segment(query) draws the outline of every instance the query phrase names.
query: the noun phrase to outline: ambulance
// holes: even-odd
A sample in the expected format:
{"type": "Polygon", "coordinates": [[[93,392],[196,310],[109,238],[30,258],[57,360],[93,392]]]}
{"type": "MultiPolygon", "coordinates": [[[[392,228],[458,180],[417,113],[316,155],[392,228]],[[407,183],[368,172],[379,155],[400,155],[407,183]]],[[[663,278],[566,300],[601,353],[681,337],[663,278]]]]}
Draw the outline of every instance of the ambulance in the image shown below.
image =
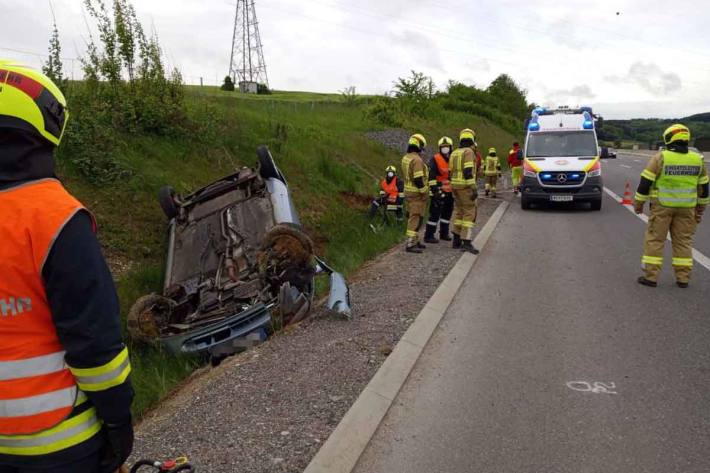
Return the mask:
{"type": "Polygon", "coordinates": [[[532,111],[531,118],[527,121],[521,189],[521,209],[528,210],[533,204],[572,202],[589,203],[592,210],[601,210],[603,188],[601,164],[592,108],[584,107],[576,109],[564,107],[553,110],[538,107],[532,111]]]}

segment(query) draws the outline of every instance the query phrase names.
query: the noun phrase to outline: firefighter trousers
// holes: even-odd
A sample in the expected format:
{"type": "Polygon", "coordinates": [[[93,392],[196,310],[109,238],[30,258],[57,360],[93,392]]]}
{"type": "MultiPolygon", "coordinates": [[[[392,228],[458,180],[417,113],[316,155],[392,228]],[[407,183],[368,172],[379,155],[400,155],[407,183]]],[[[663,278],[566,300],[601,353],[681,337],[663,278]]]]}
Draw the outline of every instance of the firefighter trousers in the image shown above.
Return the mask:
{"type": "Polygon", "coordinates": [[[666,239],[669,232],[672,244],[672,265],[675,271],[676,281],[688,283],[692,272],[693,260],[692,254],[693,238],[697,225],[695,218],[695,208],[670,208],[654,203],[652,205],[644,242],[644,253],[642,259],[645,270],[645,277],[652,281],[657,281],[663,262],[663,253],[666,239]]]}
{"type": "Polygon", "coordinates": [[[429,215],[426,232],[427,232],[427,236],[434,237],[438,225],[440,228],[440,236],[448,236],[451,218],[453,213],[454,203],[454,198],[452,192],[445,192],[442,197],[432,196],[429,211],[429,215]]]}
{"type": "Polygon", "coordinates": [[[521,166],[515,166],[511,168],[511,182],[514,189],[518,188],[520,186],[521,180],[523,173],[523,167],[521,166]]]}
{"type": "Polygon", "coordinates": [[[407,242],[407,247],[415,246],[419,241],[419,231],[421,228],[423,223],[428,197],[428,193],[406,193],[407,208],[409,215],[406,232],[407,242]]]}
{"type": "Polygon", "coordinates": [[[459,236],[462,240],[467,241],[472,240],[473,229],[475,225],[477,213],[477,203],[475,199],[472,199],[472,188],[453,189],[454,202],[453,223],[453,233],[459,236]]]}
{"type": "Polygon", "coordinates": [[[489,175],[485,176],[485,190],[490,191],[495,194],[497,189],[497,184],[498,178],[497,174],[495,175],[489,175]]]}

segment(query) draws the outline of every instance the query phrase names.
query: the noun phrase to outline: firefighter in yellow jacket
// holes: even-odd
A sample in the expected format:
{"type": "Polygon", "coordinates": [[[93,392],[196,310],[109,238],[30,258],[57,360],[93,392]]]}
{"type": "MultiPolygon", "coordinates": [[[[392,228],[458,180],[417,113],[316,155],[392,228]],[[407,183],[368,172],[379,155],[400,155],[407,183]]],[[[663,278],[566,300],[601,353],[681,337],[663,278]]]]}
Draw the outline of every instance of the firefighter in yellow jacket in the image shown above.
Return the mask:
{"type": "Polygon", "coordinates": [[[427,204],[429,190],[427,178],[428,174],[428,169],[422,158],[422,154],[426,146],[426,139],[420,134],[415,134],[410,137],[408,144],[407,153],[402,159],[402,172],[405,181],[404,185],[405,195],[409,216],[406,233],[407,240],[405,250],[412,253],[422,253],[425,246],[419,240],[419,231],[422,226],[427,204]]]}
{"type": "Polygon", "coordinates": [[[452,248],[476,254],[480,252],[472,245],[472,235],[476,220],[477,208],[476,158],[474,151],[475,143],[475,132],[470,129],[465,129],[460,132],[459,143],[459,148],[454,151],[449,160],[451,183],[455,203],[452,219],[454,224],[453,229],[453,239],[452,248]]]}
{"type": "Polygon", "coordinates": [[[497,182],[501,172],[501,167],[499,159],[497,155],[496,149],[491,147],[488,151],[488,154],[484,161],[485,189],[485,196],[491,195],[494,199],[496,197],[497,187],[497,182]]]}
{"type": "Polygon", "coordinates": [[[672,247],[672,265],[675,271],[677,285],[682,288],[688,288],[693,263],[692,250],[694,233],[710,200],[708,191],[709,179],[701,156],[688,149],[690,134],[688,128],[681,124],[674,124],[664,132],[663,137],[666,148],[651,158],[650,162],[642,174],[635,198],[635,210],[640,215],[643,211],[644,203],[650,200],[650,215],[645,237],[642,261],[646,273],[638,279],[639,284],[656,288],[658,278],[663,262],[663,250],[667,236],[670,232],[672,247]]]}

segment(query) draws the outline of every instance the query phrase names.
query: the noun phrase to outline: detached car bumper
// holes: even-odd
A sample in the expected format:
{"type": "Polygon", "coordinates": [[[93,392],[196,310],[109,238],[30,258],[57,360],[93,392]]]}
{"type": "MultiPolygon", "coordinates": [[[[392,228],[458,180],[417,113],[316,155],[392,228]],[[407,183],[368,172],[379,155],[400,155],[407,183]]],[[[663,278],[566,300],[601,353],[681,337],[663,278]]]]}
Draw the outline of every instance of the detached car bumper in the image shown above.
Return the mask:
{"type": "Polygon", "coordinates": [[[522,182],[521,189],[523,196],[530,201],[552,201],[554,195],[572,195],[574,201],[590,201],[602,199],[603,187],[603,181],[601,176],[595,177],[588,177],[582,186],[577,187],[567,186],[547,186],[543,187],[536,178],[529,177],[525,177],[522,182]]]}

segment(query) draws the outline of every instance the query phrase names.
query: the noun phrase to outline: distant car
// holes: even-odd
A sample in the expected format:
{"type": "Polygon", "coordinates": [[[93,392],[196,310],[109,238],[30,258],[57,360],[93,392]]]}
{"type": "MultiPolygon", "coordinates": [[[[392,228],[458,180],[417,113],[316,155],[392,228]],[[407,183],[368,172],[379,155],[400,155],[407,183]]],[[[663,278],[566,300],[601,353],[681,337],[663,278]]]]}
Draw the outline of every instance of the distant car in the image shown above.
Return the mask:
{"type": "Polygon", "coordinates": [[[286,181],[266,146],[257,149],[259,168],[242,168],[188,195],[178,195],[168,185],[160,190],[159,202],[169,221],[165,279],[162,294],[152,294],[139,298],[129,311],[127,325],[133,339],[161,346],[173,354],[206,352],[216,358],[226,356],[240,350],[254,338],[261,339],[266,336],[266,328],[272,326],[272,316],[276,318],[276,326],[298,322],[307,316],[313,304],[315,275],[325,273],[331,276],[331,291],[327,307],[340,313],[350,316],[349,290],[343,277],[315,255],[312,241],[299,222],[286,181]]]}
{"type": "Polygon", "coordinates": [[[612,148],[606,147],[601,147],[600,150],[600,158],[603,159],[616,159],[617,157],[616,151],[612,148]]]}

